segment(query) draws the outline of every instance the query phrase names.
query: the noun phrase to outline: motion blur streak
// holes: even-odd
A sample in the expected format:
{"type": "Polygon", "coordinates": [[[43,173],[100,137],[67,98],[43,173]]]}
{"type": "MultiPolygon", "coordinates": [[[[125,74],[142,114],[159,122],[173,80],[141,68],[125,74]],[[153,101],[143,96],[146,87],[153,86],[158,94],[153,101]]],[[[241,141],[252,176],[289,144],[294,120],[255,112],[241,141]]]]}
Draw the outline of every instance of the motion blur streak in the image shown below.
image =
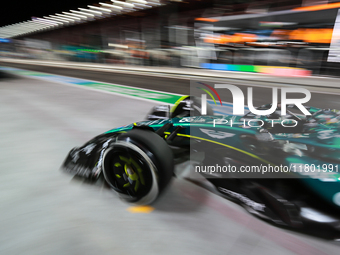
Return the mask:
{"type": "MultiPolygon", "coordinates": [[[[254,106],[266,104],[271,96],[268,88],[287,86],[305,87],[312,91],[311,106],[340,109],[338,79],[340,67],[340,4],[335,1],[300,0],[260,1],[240,0],[236,1],[208,0],[164,1],[150,0],[144,1],[110,1],[121,8],[97,1],[90,3],[93,9],[74,7],[45,14],[16,24],[6,24],[0,28],[0,166],[1,173],[0,184],[1,217],[0,254],[146,254],[224,254],[339,255],[339,243],[319,239],[273,226],[254,217],[235,204],[181,178],[174,178],[167,192],[150,207],[133,207],[121,202],[101,180],[92,186],[82,179],[69,178],[58,170],[68,151],[101,133],[113,128],[143,120],[151,108],[161,102],[174,103],[179,96],[190,93],[189,81],[204,78],[210,86],[221,83],[236,85],[245,93],[247,87],[254,87],[254,106]],[[148,90],[157,91],[161,94],[174,96],[168,100],[135,100],[148,90]],[[113,86],[129,86],[123,93],[114,92],[113,86]],[[101,85],[100,90],[78,89],[90,85],[101,85]],[[100,10],[112,8],[104,14],[100,10]],[[112,9],[123,9],[120,14],[112,9]],[[15,70],[7,67],[21,68],[15,70]]],[[[226,93],[220,96],[227,102],[232,102],[231,96],[226,93]]],[[[177,167],[185,171],[188,166],[183,163],[177,167]]]]}
{"type": "MultiPolygon", "coordinates": [[[[340,32],[335,25],[338,21],[338,13],[339,3],[316,5],[314,0],[300,2],[282,1],[274,4],[270,1],[253,2],[245,0],[243,4],[226,4],[221,1],[197,1],[191,0],[187,2],[175,1],[158,6],[154,5],[152,9],[138,10],[143,14],[136,18],[118,15],[108,18],[102,17],[101,21],[88,20],[80,25],[74,24],[70,26],[52,26],[53,30],[36,32],[7,39],[7,31],[2,37],[0,27],[0,56],[14,58],[117,64],[124,65],[203,68],[226,71],[255,72],[284,76],[309,75],[323,75],[338,76],[340,65],[337,51],[340,32]]],[[[66,12],[55,17],[65,17],[66,12]]],[[[35,17],[34,20],[47,20],[35,17]]],[[[136,7],[140,3],[132,2],[136,7]]],[[[90,6],[97,9],[103,7],[90,6]]]]}

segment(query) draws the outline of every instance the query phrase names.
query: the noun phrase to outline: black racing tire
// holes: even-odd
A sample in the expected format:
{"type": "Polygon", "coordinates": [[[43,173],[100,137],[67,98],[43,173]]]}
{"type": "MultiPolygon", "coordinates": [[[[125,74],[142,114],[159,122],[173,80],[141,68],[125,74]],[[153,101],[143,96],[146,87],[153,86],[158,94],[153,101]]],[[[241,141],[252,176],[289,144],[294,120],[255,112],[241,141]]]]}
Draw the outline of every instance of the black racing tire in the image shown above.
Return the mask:
{"type": "Polygon", "coordinates": [[[103,173],[105,180],[112,189],[116,191],[123,200],[129,203],[141,205],[148,205],[155,201],[168,185],[173,175],[174,163],[172,151],[166,142],[158,135],[152,131],[139,129],[134,129],[126,133],[120,134],[105,152],[103,158],[103,173]]]}

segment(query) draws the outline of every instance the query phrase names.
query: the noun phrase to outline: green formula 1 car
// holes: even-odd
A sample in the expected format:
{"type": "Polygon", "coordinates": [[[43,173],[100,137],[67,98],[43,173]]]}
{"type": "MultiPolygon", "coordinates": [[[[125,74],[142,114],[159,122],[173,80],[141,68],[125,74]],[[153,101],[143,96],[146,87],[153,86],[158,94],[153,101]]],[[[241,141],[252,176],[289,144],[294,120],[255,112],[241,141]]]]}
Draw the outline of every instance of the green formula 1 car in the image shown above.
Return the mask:
{"type": "MultiPolygon", "coordinates": [[[[171,108],[165,105],[153,107],[146,120],[110,130],[92,139],[82,146],[72,149],[62,165],[63,170],[90,180],[95,180],[103,176],[107,184],[127,202],[144,205],[152,203],[166,189],[174,175],[175,166],[184,162],[189,162],[191,173],[203,176],[204,182],[199,183],[214,192],[241,205],[254,215],[275,224],[331,239],[340,239],[340,129],[339,125],[340,113],[335,110],[307,107],[311,114],[306,117],[294,113],[294,107],[288,108],[288,114],[283,117],[279,115],[279,109],[269,116],[257,116],[251,113],[241,116],[229,116],[215,115],[209,106],[207,115],[200,115],[200,99],[188,96],[182,98],[171,108]]],[[[268,109],[272,105],[264,105],[259,109],[268,109]]]]}

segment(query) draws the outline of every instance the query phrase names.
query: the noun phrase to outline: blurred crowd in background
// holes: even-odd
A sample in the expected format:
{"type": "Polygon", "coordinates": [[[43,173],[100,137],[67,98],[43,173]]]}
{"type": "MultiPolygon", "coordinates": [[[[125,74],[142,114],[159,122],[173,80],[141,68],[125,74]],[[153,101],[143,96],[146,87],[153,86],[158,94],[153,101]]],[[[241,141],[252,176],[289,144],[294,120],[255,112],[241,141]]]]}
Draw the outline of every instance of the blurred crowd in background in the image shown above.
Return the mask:
{"type": "Polygon", "coordinates": [[[313,75],[331,75],[336,76],[340,74],[340,29],[337,25],[340,20],[339,10],[340,4],[334,1],[318,1],[310,0],[292,1],[288,0],[274,1],[251,1],[245,0],[223,1],[191,1],[187,2],[179,1],[172,1],[160,7],[129,15],[106,19],[90,23],[62,28],[57,30],[38,33],[23,37],[7,39],[0,39],[0,57],[83,62],[130,65],[206,68],[221,70],[253,71],[257,69],[247,67],[258,66],[297,68],[310,70],[313,75]]]}

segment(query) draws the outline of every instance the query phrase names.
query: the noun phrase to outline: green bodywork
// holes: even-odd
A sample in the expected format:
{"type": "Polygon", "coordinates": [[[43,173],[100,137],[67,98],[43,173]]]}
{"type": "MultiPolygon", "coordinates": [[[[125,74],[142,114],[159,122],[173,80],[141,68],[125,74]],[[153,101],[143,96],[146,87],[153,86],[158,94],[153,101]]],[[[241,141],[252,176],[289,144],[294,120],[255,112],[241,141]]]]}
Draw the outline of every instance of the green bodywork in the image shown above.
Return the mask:
{"type": "MultiPolygon", "coordinates": [[[[340,174],[337,172],[340,168],[340,135],[339,122],[333,121],[321,121],[317,125],[311,126],[308,132],[298,133],[264,133],[266,136],[271,137],[271,142],[265,141],[264,146],[271,144],[286,150],[279,162],[273,159],[273,155],[269,153],[259,153],[243,142],[241,137],[254,137],[263,136],[262,127],[254,127],[244,126],[243,117],[235,116],[196,116],[192,117],[187,117],[166,119],[162,119],[151,121],[142,121],[108,131],[107,133],[126,132],[135,127],[150,127],[155,131],[170,122],[173,126],[164,133],[168,136],[178,126],[184,127],[176,135],[190,139],[200,140],[211,143],[242,153],[246,157],[250,157],[258,162],[274,166],[278,164],[289,166],[291,170],[290,174],[299,178],[316,193],[327,201],[337,206],[340,206],[339,198],[340,196],[340,174]],[[217,124],[217,120],[224,119],[223,124],[217,124]],[[231,120],[234,125],[229,125],[231,120]],[[307,166],[311,170],[307,172],[307,166]],[[303,172],[299,171],[301,168],[303,172]]],[[[314,113],[321,109],[311,107],[310,112],[314,113]]],[[[262,117],[258,119],[266,120],[262,117]]]]}

